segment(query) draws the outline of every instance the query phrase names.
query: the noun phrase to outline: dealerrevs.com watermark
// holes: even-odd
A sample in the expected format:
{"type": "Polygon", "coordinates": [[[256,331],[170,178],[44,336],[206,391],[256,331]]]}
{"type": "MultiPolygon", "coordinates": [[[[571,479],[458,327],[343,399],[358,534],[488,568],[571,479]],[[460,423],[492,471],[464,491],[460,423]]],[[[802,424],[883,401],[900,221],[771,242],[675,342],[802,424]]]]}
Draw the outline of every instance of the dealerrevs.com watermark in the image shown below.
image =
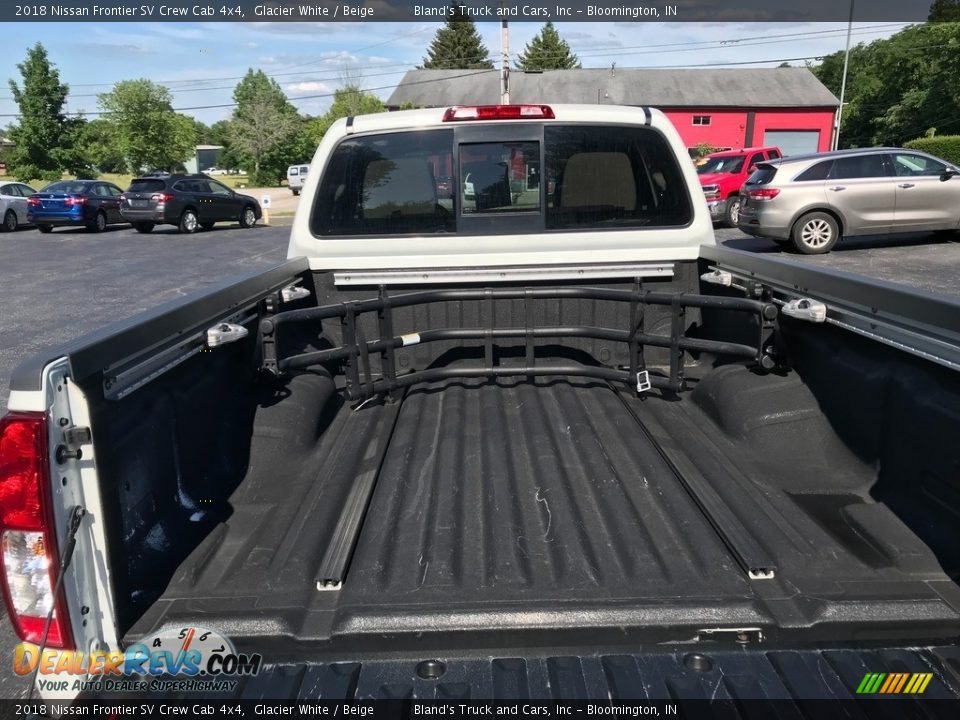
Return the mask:
{"type": "Polygon", "coordinates": [[[257,675],[264,664],[260,655],[237,653],[229,639],[215,631],[200,627],[165,628],[153,636],[130,646],[123,652],[115,651],[87,653],[69,650],[43,649],[28,643],[16,645],[14,656],[14,673],[22,676],[35,674],[40,691],[105,692],[230,692],[237,686],[235,677],[257,675]]]}

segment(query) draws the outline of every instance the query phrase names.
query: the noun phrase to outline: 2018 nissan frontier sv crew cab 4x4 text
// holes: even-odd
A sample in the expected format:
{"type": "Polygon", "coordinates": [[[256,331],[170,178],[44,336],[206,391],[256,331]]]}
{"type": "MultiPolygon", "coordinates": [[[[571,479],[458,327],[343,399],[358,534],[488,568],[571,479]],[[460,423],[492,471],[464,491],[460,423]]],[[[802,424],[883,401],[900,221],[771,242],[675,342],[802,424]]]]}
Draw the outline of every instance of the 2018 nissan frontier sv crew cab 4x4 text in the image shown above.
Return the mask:
{"type": "Polygon", "coordinates": [[[7,607],[19,637],[46,646],[118,652],[198,626],[210,628],[265,663],[255,678],[238,675],[237,697],[343,697],[824,698],[853,695],[866,672],[931,672],[927,697],[955,696],[960,620],[960,454],[960,306],[953,301],[801,264],[717,248],[697,176],[677,133],[660,112],[645,108],[533,105],[431,109],[347,118],[329,129],[311,162],[284,263],[185,297],[31,358],[15,372],[0,441],[0,500],[7,607]]]}

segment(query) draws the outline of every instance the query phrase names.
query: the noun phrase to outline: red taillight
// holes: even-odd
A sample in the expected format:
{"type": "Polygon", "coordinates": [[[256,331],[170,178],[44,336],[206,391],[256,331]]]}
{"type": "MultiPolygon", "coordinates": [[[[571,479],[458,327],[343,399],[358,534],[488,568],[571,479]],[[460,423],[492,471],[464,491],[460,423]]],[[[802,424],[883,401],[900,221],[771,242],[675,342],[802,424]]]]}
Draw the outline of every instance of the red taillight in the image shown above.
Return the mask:
{"type": "Polygon", "coordinates": [[[36,207],[40,207],[41,203],[40,199],[35,197],[30,197],[27,201],[29,206],[36,207]]]}
{"type": "Polygon", "coordinates": [[[151,200],[160,203],[165,203],[173,201],[175,195],[168,193],[156,193],[151,196],[151,200]]]}
{"type": "Polygon", "coordinates": [[[443,122],[459,121],[532,119],[555,119],[555,115],[551,107],[546,105],[488,105],[484,106],[456,106],[448,108],[445,112],[443,118],[443,122]]]}
{"type": "Polygon", "coordinates": [[[55,533],[47,500],[50,483],[46,419],[42,413],[11,413],[0,419],[0,544],[3,556],[2,587],[9,615],[17,634],[23,641],[39,644],[42,639],[47,615],[51,607],[56,605],[47,637],[47,645],[55,647],[72,646],[68,625],[61,620],[67,617],[65,604],[61,598],[53,598],[54,584],[59,568],[55,533]]]}
{"type": "Polygon", "coordinates": [[[762,189],[749,190],[748,195],[751,199],[762,200],[770,200],[776,197],[780,194],[780,189],[774,188],[766,188],[762,189]]]}
{"type": "Polygon", "coordinates": [[[85,196],[67,196],[64,203],[68,206],[83,205],[85,204],[87,200],[85,196]]]}

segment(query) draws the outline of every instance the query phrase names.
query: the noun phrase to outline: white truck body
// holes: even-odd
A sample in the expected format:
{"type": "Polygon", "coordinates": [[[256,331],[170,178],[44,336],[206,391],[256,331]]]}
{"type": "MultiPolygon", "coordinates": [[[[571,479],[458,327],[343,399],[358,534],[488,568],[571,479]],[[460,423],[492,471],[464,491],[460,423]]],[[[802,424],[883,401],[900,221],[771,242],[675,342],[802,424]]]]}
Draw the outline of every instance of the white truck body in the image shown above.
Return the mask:
{"type": "MultiPolygon", "coordinates": [[[[598,229],[536,234],[506,234],[413,236],[386,242],[380,237],[316,238],[310,228],[311,209],[326,165],[335,148],[347,138],[390,132],[404,132],[484,125],[493,127],[504,124],[502,119],[453,123],[443,121],[445,109],[425,109],[362,116],[338,121],[327,131],[311,163],[312,171],[302,189],[303,197],[294,220],[288,257],[308,257],[311,269],[349,271],[490,268],[556,267],[555,279],[574,277],[583,266],[599,263],[671,262],[697,259],[702,244],[715,245],[712,223],[692,163],[679,162],[687,187],[698,191],[690,198],[694,216],[688,226],[669,228],[598,229]]],[[[676,158],[684,159],[688,155],[679,134],[662,112],[631,107],[584,105],[550,105],[556,116],[554,120],[530,120],[537,123],[638,126],[647,125],[664,136],[676,158]]]]}

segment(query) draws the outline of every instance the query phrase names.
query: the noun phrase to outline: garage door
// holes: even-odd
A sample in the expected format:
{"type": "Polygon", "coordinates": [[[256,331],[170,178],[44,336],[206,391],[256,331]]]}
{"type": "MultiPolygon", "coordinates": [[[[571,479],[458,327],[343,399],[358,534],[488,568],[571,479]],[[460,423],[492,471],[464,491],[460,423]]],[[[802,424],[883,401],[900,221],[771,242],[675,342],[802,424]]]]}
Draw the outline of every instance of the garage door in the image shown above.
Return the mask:
{"type": "Polygon", "coordinates": [[[815,153],[819,151],[820,131],[783,131],[767,130],[764,134],[764,146],[776,146],[780,148],[785,156],[809,153],[815,153]]]}

